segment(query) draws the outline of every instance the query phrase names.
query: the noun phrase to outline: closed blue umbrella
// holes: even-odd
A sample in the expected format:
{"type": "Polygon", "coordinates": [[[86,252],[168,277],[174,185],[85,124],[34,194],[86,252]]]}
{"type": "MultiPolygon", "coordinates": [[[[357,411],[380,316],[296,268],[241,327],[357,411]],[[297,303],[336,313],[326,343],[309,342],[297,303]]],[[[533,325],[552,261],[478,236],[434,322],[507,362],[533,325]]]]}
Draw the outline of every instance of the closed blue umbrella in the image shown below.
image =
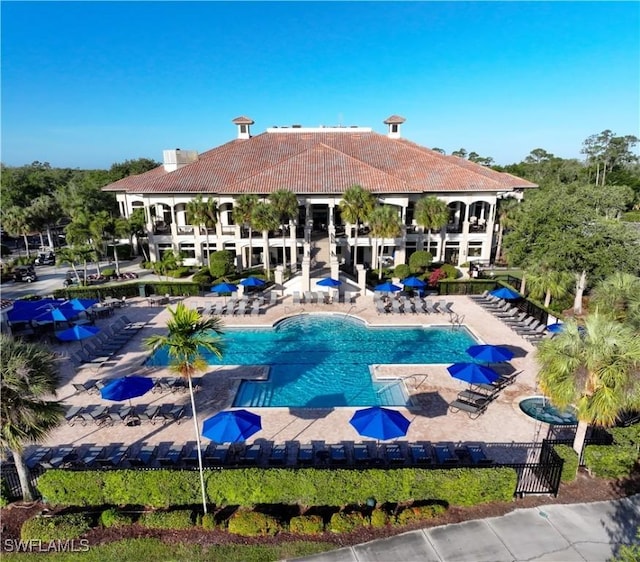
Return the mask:
{"type": "Polygon", "coordinates": [[[426,283],[418,278],[414,276],[412,276],[403,280],[402,283],[405,287],[416,288],[422,288],[426,287],[426,283]]]}
{"type": "Polygon", "coordinates": [[[383,283],[376,286],[375,289],[376,292],[397,292],[401,290],[401,287],[399,287],[393,284],[389,281],[383,283]]]}
{"type": "Polygon", "coordinates": [[[564,323],[560,323],[556,322],[547,326],[546,329],[551,333],[556,334],[564,331],[565,327],[564,323]]]}
{"type": "Polygon", "coordinates": [[[508,361],[512,359],[514,355],[512,351],[505,347],[495,345],[485,344],[483,345],[475,345],[471,346],[466,350],[469,355],[474,358],[489,363],[498,363],[508,361]]]}
{"type": "Polygon", "coordinates": [[[499,375],[491,368],[474,363],[456,363],[446,368],[453,377],[471,384],[490,384],[499,379],[499,375]]]}
{"type": "Polygon", "coordinates": [[[519,293],[507,287],[503,286],[490,292],[490,294],[496,297],[507,300],[513,300],[518,299],[522,297],[519,293]]]}
{"type": "Polygon", "coordinates": [[[127,376],[112,380],[105,385],[100,391],[102,398],[115,401],[119,401],[126,400],[144,395],[154,386],[154,382],[151,378],[138,376],[127,376]]]}
{"type": "Polygon", "coordinates": [[[385,440],[400,437],[405,435],[411,422],[399,412],[377,406],[356,411],[350,420],[350,423],[356,430],[361,435],[381,440],[385,440]]]}
{"type": "Polygon", "coordinates": [[[202,435],[213,441],[220,443],[236,443],[244,441],[254,434],[262,429],[260,416],[246,410],[233,410],[220,412],[204,421],[202,431],[202,435]]]}
{"type": "Polygon", "coordinates": [[[251,276],[247,278],[240,281],[240,285],[242,285],[246,287],[260,287],[264,285],[265,285],[265,281],[262,280],[258,278],[251,276]]]}
{"type": "Polygon", "coordinates": [[[330,278],[324,278],[318,281],[317,284],[319,286],[334,288],[341,286],[342,282],[329,277],[330,278]]]}

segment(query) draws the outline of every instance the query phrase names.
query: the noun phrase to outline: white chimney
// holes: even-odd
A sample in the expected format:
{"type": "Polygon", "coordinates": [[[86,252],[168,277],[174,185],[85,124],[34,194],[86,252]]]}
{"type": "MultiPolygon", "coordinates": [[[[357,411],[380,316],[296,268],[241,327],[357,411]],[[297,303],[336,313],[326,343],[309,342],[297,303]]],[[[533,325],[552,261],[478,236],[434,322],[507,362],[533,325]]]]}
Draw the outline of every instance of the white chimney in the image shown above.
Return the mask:
{"type": "Polygon", "coordinates": [[[182,150],[178,148],[177,149],[163,150],[163,159],[164,171],[169,172],[174,171],[198,160],[198,152],[193,150],[182,150]]]}
{"type": "Polygon", "coordinates": [[[395,138],[393,139],[401,138],[400,130],[401,126],[406,120],[405,118],[398,115],[392,115],[383,122],[388,125],[388,132],[387,134],[388,138],[395,138]]]}
{"type": "Polygon", "coordinates": [[[251,138],[250,129],[250,125],[254,124],[254,121],[252,119],[245,116],[236,117],[232,122],[237,125],[238,129],[238,134],[237,138],[245,140],[251,138]]]}

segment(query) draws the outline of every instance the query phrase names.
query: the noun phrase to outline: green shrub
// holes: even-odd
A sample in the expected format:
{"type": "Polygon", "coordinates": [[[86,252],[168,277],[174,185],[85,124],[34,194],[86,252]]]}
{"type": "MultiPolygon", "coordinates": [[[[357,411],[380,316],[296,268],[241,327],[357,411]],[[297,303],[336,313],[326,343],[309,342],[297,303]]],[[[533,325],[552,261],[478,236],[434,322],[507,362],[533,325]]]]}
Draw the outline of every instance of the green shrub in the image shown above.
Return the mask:
{"type": "Polygon", "coordinates": [[[622,214],[621,219],[622,221],[627,222],[640,222],[640,210],[631,210],[633,211],[628,211],[622,214]]]}
{"type": "Polygon", "coordinates": [[[190,273],[190,268],[185,266],[182,266],[175,269],[165,271],[165,275],[168,277],[177,278],[181,278],[189,275],[190,273]]]}
{"type": "Polygon", "coordinates": [[[104,268],[103,270],[102,268],[101,274],[105,277],[110,278],[115,275],[115,269],[113,268],[104,268]]]}
{"type": "Polygon", "coordinates": [[[409,261],[409,268],[412,273],[421,273],[425,271],[427,267],[431,264],[433,258],[430,252],[424,250],[420,250],[411,254],[409,261]]]}
{"type": "Polygon", "coordinates": [[[237,534],[243,536],[270,536],[275,535],[282,530],[282,526],[276,518],[265,514],[253,511],[247,511],[241,510],[235,512],[230,518],[228,522],[228,529],[230,533],[237,534]]]}
{"type": "Polygon", "coordinates": [[[25,541],[34,540],[48,541],[74,539],[89,531],[91,527],[89,518],[86,515],[73,513],[74,514],[68,514],[49,516],[37,516],[24,522],[21,529],[21,539],[25,541]]]}
{"type": "Polygon", "coordinates": [[[209,263],[209,269],[210,273],[213,278],[218,278],[226,276],[234,272],[236,268],[235,265],[235,256],[233,252],[226,250],[211,252],[209,263]]]}
{"type": "Polygon", "coordinates": [[[119,512],[116,508],[111,508],[103,511],[100,515],[100,524],[104,527],[117,527],[129,525],[132,523],[132,517],[126,514],[119,512]]]}
{"type": "Polygon", "coordinates": [[[0,507],[5,507],[7,504],[8,506],[10,494],[8,486],[4,478],[0,476],[0,507]]]}
{"type": "Polygon", "coordinates": [[[208,270],[201,270],[192,276],[192,283],[196,283],[201,286],[211,286],[213,281],[211,275],[208,270]]]}
{"type": "Polygon", "coordinates": [[[200,525],[206,530],[211,530],[215,529],[218,525],[216,524],[215,515],[211,513],[206,513],[201,516],[200,521],[200,525]]]}
{"type": "Polygon", "coordinates": [[[586,445],[584,452],[584,462],[589,471],[599,477],[610,478],[621,478],[629,476],[638,460],[638,449],[634,446],[591,445],[586,445]]]}
{"type": "Polygon", "coordinates": [[[175,530],[188,529],[193,527],[192,512],[189,510],[176,510],[172,511],[144,512],[138,520],[139,524],[147,528],[160,529],[170,529],[175,530]]]}
{"type": "Polygon", "coordinates": [[[362,513],[358,512],[352,512],[348,513],[344,512],[339,512],[333,514],[330,520],[329,529],[332,533],[348,533],[353,531],[358,528],[366,526],[367,522],[362,513]]]}
{"type": "Polygon", "coordinates": [[[445,279],[455,279],[459,276],[459,272],[457,268],[451,264],[445,263],[440,268],[440,269],[445,275],[445,279]]]}
{"type": "MultiPolygon", "coordinates": [[[[402,468],[390,470],[373,468],[359,471],[343,469],[327,470],[311,468],[300,470],[280,468],[242,468],[222,471],[205,469],[205,481],[209,503],[221,506],[228,505],[251,506],[256,504],[339,505],[357,504],[362,498],[375,497],[379,503],[404,502],[415,499],[427,499],[458,506],[463,506],[494,501],[511,501],[516,485],[517,477],[514,469],[500,466],[480,470],[469,468],[446,469],[402,468]]],[[[201,501],[198,471],[153,470],[83,471],[49,470],[38,479],[38,490],[51,504],[66,505],[142,505],[150,507],[163,507],[197,504],[201,501]]]]}
{"type": "Polygon", "coordinates": [[[609,428],[607,431],[613,438],[614,443],[623,446],[631,446],[633,445],[640,446],[640,422],[627,427],[619,427],[609,428]]]}
{"type": "Polygon", "coordinates": [[[305,516],[298,516],[294,517],[290,520],[289,527],[290,532],[297,534],[314,535],[321,534],[324,529],[323,518],[317,515],[309,515],[305,516]]]}
{"type": "Polygon", "coordinates": [[[430,519],[438,516],[445,512],[446,508],[442,505],[438,504],[429,504],[431,505],[414,506],[408,507],[402,510],[396,517],[396,523],[399,525],[404,525],[430,519]]]}
{"type": "Polygon", "coordinates": [[[389,514],[383,509],[378,508],[373,510],[370,517],[370,521],[371,527],[376,528],[380,528],[384,527],[388,525],[390,520],[389,514]]]}
{"type": "Polygon", "coordinates": [[[567,445],[555,445],[554,450],[564,461],[561,479],[562,482],[569,482],[575,480],[577,473],[579,463],[579,459],[578,455],[573,448],[567,445]]]}
{"type": "Polygon", "coordinates": [[[404,264],[399,264],[401,265],[396,266],[394,270],[394,273],[396,277],[400,278],[400,280],[402,280],[410,276],[411,272],[410,268],[408,265],[404,264]]]}

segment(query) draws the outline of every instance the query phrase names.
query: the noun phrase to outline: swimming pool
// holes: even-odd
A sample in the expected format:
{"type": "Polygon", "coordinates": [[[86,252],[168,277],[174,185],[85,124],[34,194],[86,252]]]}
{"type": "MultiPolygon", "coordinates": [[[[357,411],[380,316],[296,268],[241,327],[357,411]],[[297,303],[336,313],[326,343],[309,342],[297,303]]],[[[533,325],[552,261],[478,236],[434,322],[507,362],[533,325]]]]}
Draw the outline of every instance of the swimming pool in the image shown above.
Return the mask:
{"type": "MultiPolygon", "coordinates": [[[[466,329],[407,327],[368,327],[358,319],[343,315],[304,314],[285,319],[272,328],[226,328],[224,337],[225,349],[223,360],[207,354],[208,364],[243,365],[270,365],[270,375],[268,381],[243,381],[234,401],[234,407],[296,407],[319,408],[347,406],[406,405],[407,399],[403,384],[391,381],[373,382],[369,366],[376,364],[442,364],[469,360],[466,349],[477,342],[466,329]]],[[[149,360],[149,365],[167,365],[167,351],[159,350],[149,360]]]]}

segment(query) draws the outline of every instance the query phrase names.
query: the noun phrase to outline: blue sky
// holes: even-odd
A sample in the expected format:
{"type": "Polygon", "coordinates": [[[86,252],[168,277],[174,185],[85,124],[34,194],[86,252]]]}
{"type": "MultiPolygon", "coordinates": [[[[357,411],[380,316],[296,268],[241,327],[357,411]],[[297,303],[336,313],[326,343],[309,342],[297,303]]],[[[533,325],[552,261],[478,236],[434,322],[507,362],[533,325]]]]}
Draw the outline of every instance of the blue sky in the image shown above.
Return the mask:
{"type": "Polygon", "coordinates": [[[618,134],[640,134],[640,4],[633,2],[495,2],[345,2],[18,2],[2,1],[2,163],[19,166],[37,160],[56,166],[78,168],[109,168],[113,163],[144,156],[161,161],[163,148],[179,148],[203,151],[233,139],[237,131],[230,120],[243,114],[254,119],[253,135],[273,125],[361,125],[385,133],[384,118],[396,113],[406,118],[402,136],[421,144],[450,151],[463,147],[504,164],[521,161],[532,149],[540,147],[562,157],[578,157],[582,140],[607,128],[618,134]]]}

